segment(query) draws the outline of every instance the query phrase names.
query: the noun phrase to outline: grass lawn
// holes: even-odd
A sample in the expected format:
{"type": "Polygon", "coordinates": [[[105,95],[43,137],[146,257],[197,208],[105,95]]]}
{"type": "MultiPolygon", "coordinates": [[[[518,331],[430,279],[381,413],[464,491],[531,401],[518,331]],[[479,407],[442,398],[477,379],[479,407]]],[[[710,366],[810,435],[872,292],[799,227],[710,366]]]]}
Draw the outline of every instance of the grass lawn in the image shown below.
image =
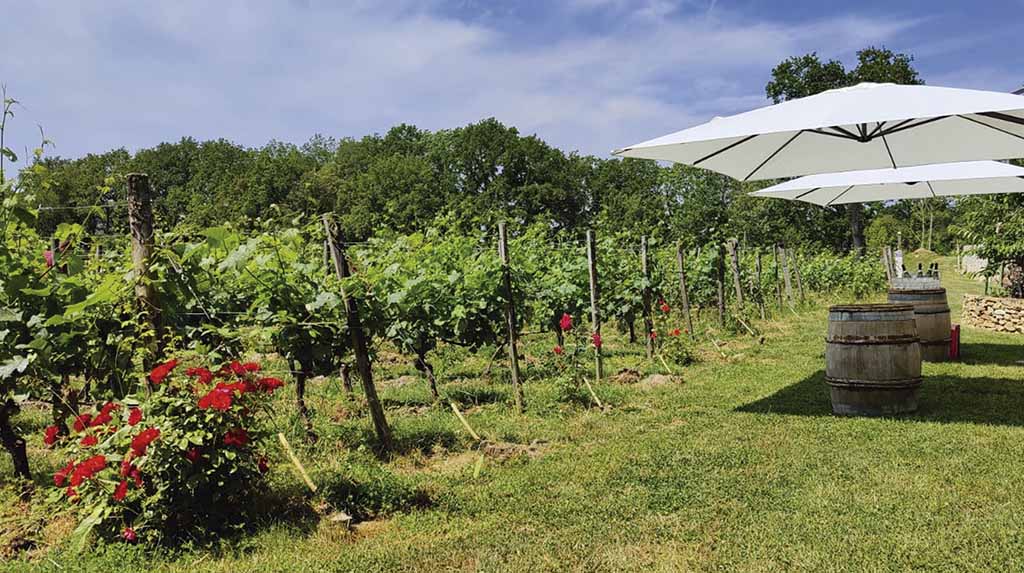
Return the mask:
{"type": "MultiPolygon", "coordinates": [[[[443,391],[462,405],[471,424],[492,442],[535,444],[519,456],[487,455],[479,467],[480,455],[447,406],[431,406],[424,383],[385,383],[382,390],[402,453],[382,463],[363,447],[369,423],[346,408],[333,379],[313,387],[320,445],[298,448],[326,500],[367,520],[352,533],[325,521],[304,503],[302,486],[281,456],[273,473],[273,488],[282,498],[271,514],[256,520],[250,533],[204,548],[151,551],[116,544],[75,557],[59,544],[30,551],[31,560],[7,562],[10,569],[139,570],[199,571],[556,570],[741,570],[745,571],[1022,570],[1024,559],[1024,387],[1024,337],[963,329],[961,363],[926,365],[919,414],[897,419],[833,418],[823,377],[826,306],[818,305],[761,326],[764,344],[750,337],[729,338],[722,357],[709,343],[702,344],[702,361],[683,370],[683,383],[650,386],[601,383],[596,390],[612,406],[606,413],[557,401],[555,385],[542,377],[551,337],[534,338],[527,348],[529,413],[519,418],[510,413],[506,387],[479,379],[488,358],[438,357],[443,391]]],[[[654,373],[661,365],[645,362],[639,349],[610,336],[609,371],[630,367],[654,373]]],[[[982,284],[948,273],[945,278],[956,320],[963,292],[980,292],[982,284]]],[[[31,443],[40,485],[48,481],[49,461],[36,434],[31,443]]],[[[2,501],[8,506],[0,527],[12,527],[18,511],[8,490],[2,501]]],[[[382,367],[381,379],[414,372],[404,362],[382,367]]],[[[288,426],[294,444],[300,441],[295,420],[283,413],[277,423],[288,426]]],[[[59,519],[44,527],[44,536],[60,539],[59,519]]],[[[44,416],[28,414],[24,427],[40,427],[44,416]]],[[[5,458],[0,475],[10,477],[10,462],[5,458]]]]}

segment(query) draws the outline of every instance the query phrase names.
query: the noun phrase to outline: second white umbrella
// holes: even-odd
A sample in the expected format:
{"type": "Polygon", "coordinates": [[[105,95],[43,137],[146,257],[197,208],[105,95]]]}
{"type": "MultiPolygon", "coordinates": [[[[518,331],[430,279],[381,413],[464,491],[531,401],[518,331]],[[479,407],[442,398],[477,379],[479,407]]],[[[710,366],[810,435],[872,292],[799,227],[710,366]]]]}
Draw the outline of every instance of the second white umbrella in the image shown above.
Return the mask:
{"type": "Polygon", "coordinates": [[[918,199],[931,197],[1024,192],[1024,168],[995,161],[973,161],[891,169],[881,169],[813,175],[798,178],[752,193],[754,196],[797,200],[822,206],[901,199],[918,199]]]}

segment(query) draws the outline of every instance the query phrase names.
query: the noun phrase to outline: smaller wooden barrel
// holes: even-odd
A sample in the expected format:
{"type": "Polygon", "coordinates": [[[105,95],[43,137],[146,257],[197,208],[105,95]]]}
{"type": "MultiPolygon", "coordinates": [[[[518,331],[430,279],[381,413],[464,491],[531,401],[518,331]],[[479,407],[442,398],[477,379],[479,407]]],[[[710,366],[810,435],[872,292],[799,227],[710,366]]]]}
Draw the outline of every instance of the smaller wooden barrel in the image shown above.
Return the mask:
{"type": "Polygon", "coordinates": [[[888,299],[890,303],[913,305],[921,347],[922,360],[936,362],[948,360],[951,335],[951,325],[950,310],[947,300],[946,290],[942,287],[923,289],[889,289],[888,294],[888,299]]]}
{"type": "Polygon", "coordinates": [[[892,415],[916,411],[918,391],[921,384],[921,354],[913,306],[894,304],[863,304],[830,306],[826,356],[826,381],[830,387],[832,405],[834,414],[874,416],[892,415]]]}

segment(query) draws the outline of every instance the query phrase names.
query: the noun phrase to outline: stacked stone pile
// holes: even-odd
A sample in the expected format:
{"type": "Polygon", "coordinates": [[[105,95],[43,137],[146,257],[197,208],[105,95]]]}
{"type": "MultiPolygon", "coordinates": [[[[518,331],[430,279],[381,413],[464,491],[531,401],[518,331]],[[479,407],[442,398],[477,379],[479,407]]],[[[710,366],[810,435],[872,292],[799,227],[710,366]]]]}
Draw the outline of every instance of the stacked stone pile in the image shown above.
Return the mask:
{"type": "Polygon", "coordinates": [[[975,295],[964,295],[962,315],[963,325],[1003,332],[1015,332],[1024,333],[1024,299],[990,297],[975,295]]]}

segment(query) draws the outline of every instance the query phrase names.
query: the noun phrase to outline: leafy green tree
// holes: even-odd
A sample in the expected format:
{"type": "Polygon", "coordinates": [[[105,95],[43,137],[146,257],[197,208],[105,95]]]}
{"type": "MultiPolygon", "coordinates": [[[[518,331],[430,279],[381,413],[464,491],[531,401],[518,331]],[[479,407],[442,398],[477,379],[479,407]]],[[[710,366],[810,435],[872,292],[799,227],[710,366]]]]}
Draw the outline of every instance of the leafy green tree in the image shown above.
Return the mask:
{"type": "MultiPolygon", "coordinates": [[[[790,58],[777,65],[771,72],[772,77],[766,86],[766,95],[775,103],[809,96],[828,90],[854,85],[861,82],[909,84],[923,84],[912,64],[914,57],[904,54],[895,53],[885,48],[868,47],[857,53],[857,66],[848,72],[840,62],[833,60],[822,63],[816,53],[790,58]]],[[[864,233],[865,217],[863,204],[854,203],[840,207],[846,212],[850,225],[852,250],[863,254],[866,244],[864,233]]]]}

